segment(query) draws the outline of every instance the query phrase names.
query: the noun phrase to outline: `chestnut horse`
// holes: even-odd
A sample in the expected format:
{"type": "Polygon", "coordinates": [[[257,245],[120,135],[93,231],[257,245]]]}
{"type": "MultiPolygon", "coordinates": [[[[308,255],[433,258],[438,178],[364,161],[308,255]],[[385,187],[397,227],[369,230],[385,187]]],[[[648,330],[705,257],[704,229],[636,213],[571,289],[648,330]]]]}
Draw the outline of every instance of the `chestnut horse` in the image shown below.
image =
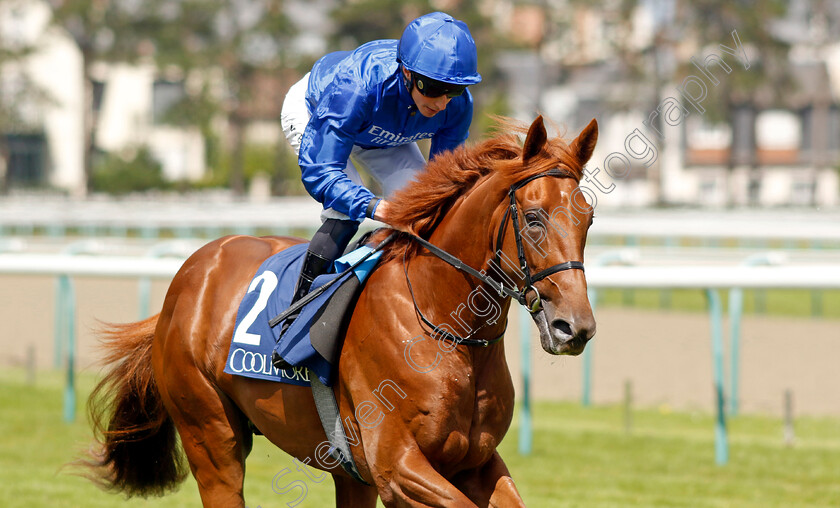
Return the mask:
{"type": "Polygon", "coordinates": [[[594,119],[571,144],[548,136],[541,116],[527,130],[524,148],[512,122],[505,123],[508,133],[437,157],[415,181],[393,198],[394,226],[404,231],[389,245],[361,293],[346,330],[334,391],[348,435],[358,436],[351,450],[365,484],[352,479],[318,447],[326,438],[309,388],[224,374],[238,305],[257,269],[266,258],[302,240],[282,237],[229,236],[209,243],[188,258],[171,283],[160,314],[136,323],[110,326],[105,332],[109,371],[90,398],[99,445],[87,463],[102,484],[130,495],[163,494],[186,477],[176,431],[206,507],[244,507],[245,460],[252,447],[252,424],[274,444],[310,466],[333,474],[337,507],[374,508],[378,495],[387,507],[516,507],[525,506],[497,449],[513,418],[514,392],[502,341],[513,289],[528,283],[519,293],[538,327],[542,347],[550,354],[579,354],[596,330],[581,262],[592,212],[577,184],[594,148],[598,130],[594,119]],[[460,259],[465,265],[516,283],[503,288],[446,264],[408,233],[415,234],[460,259]]]}

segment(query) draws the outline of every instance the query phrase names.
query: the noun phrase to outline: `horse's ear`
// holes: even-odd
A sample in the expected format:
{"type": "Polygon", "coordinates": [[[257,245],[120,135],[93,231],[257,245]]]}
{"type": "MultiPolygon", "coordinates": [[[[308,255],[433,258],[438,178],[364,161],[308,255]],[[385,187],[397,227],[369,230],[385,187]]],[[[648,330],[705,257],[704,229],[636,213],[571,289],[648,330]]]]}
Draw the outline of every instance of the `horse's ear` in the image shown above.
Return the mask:
{"type": "Polygon", "coordinates": [[[589,161],[595,148],[598,138],[598,125],[596,119],[593,118],[576,139],[572,143],[570,146],[572,152],[577,158],[581,165],[589,161]]]}
{"type": "Polygon", "coordinates": [[[547,135],[543,119],[541,115],[535,119],[528,131],[524,145],[522,156],[523,162],[526,162],[541,151],[547,140],[547,135]]]}

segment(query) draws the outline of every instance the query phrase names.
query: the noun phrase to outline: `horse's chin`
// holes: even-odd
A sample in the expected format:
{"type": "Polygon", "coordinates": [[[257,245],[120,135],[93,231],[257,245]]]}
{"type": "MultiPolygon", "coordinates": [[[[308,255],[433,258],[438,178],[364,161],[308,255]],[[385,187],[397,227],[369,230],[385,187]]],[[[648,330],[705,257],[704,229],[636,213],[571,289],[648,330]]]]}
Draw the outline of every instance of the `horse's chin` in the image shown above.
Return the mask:
{"type": "Polygon", "coordinates": [[[543,309],[532,315],[539,331],[541,347],[548,353],[554,355],[565,355],[576,356],[582,353],[588,340],[585,336],[575,336],[567,334],[555,327],[550,326],[547,318],[545,309],[543,309]]]}

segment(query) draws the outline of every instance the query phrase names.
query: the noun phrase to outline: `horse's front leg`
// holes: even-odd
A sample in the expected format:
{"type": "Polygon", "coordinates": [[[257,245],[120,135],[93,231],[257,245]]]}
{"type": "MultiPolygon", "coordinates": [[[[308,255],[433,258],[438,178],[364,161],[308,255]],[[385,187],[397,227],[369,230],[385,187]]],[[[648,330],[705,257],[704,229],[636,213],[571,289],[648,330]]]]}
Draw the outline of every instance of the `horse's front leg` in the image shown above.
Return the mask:
{"type": "Polygon", "coordinates": [[[371,470],[381,498],[387,508],[399,507],[479,508],[466,495],[436,471],[418,448],[413,447],[407,450],[390,450],[389,457],[379,457],[371,461],[371,470]],[[376,467],[386,463],[387,467],[376,467]]]}
{"type": "Polygon", "coordinates": [[[462,472],[453,479],[453,483],[457,486],[480,507],[499,508],[510,508],[525,507],[524,501],[522,500],[506,466],[498,452],[494,452],[493,456],[484,466],[473,470],[462,472]]]}

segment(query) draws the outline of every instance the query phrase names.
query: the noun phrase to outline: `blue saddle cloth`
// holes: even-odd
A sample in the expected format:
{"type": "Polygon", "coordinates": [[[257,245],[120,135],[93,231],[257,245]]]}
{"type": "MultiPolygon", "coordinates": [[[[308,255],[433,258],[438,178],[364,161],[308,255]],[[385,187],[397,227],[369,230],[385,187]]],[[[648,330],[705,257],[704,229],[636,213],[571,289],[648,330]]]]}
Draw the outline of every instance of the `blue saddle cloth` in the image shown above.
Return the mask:
{"type": "MultiPolygon", "coordinates": [[[[357,268],[305,306],[277,345],[282,325],[271,328],[268,321],[289,307],[308,244],[297,244],[266,259],[256,272],[239,307],[228,357],[224,372],[234,375],[300,385],[309,386],[309,371],[314,372],[325,385],[331,387],[343,337],[337,337],[343,315],[327,312],[327,303],[335,298],[337,304],[348,307],[363,282],[373,269],[381,253],[375,253],[357,268]],[[275,344],[279,354],[294,367],[278,370],[270,363],[275,344]]],[[[312,291],[333,279],[373,249],[364,246],[335,261],[335,273],[320,276],[313,282],[312,291]]]]}

